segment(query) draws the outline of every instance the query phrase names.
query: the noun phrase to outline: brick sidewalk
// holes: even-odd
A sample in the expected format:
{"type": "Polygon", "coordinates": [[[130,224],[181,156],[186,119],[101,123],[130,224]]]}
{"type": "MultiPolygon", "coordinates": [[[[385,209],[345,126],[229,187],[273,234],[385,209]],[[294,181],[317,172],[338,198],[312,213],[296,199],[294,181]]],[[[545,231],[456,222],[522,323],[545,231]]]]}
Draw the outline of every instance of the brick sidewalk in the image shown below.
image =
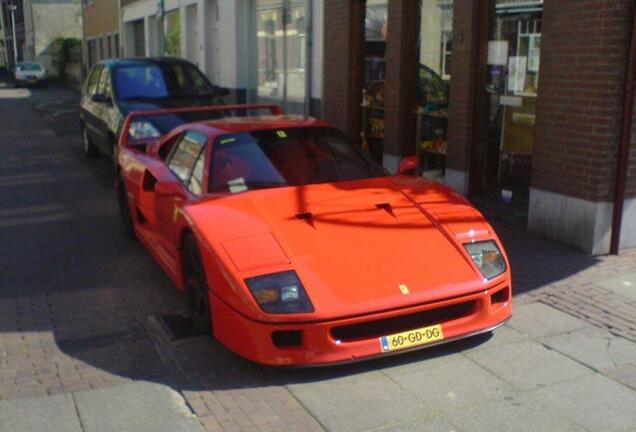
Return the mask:
{"type": "Polygon", "coordinates": [[[539,301],[583,319],[599,327],[604,328],[615,334],[636,342],[636,280],[636,250],[623,251],[619,256],[609,256],[591,257],[570,248],[532,236],[519,228],[508,225],[499,225],[497,229],[507,249],[510,258],[513,275],[513,289],[517,302],[539,301]],[[628,296],[613,288],[617,285],[623,285],[623,291],[633,295],[628,296]]]}

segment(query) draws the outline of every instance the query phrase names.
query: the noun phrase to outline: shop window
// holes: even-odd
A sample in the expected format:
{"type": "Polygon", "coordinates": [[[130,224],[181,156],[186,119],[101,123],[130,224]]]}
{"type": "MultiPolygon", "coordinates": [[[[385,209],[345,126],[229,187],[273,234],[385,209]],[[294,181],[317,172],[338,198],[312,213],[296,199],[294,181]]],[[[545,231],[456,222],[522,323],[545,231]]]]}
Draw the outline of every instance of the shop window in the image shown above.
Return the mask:
{"type": "Polygon", "coordinates": [[[297,54],[298,52],[297,61],[297,69],[305,69],[306,61],[306,31],[305,18],[301,17],[296,20],[297,36],[297,54]]]}
{"type": "Polygon", "coordinates": [[[385,107],[385,92],[386,62],[385,58],[388,21],[388,0],[367,0],[365,4],[365,38],[363,47],[364,67],[363,75],[362,114],[362,128],[361,135],[363,147],[370,152],[378,162],[382,162],[384,147],[385,107]]]}
{"type": "Polygon", "coordinates": [[[445,175],[449,109],[449,88],[453,30],[453,1],[420,0],[419,21],[418,56],[416,81],[416,133],[415,152],[420,160],[423,176],[435,180],[442,181],[445,175]]]}
{"type": "Polygon", "coordinates": [[[487,147],[484,165],[481,169],[485,174],[480,191],[491,197],[517,206],[520,210],[527,209],[532,168],[532,159],[535,129],[535,113],[539,79],[541,35],[542,29],[542,4],[531,4],[518,1],[496,5],[494,15],[491,20],[491,34],[488,53],[488,67],[489,73],[487,89],[489,93],[490,106],[487,147]]]}
{"type": "Polygon", "coordinates": [[[264,23],[265,33],[264,53],[265,57],[265,81],[274,82],[276,78],[276,65],[277,61],[276,51],[275,24],[274,20],[270,19],[264,23]]]}
{"type": "Polygon", "coordinates": [[[144,24],[144,19],[134,21],[132,24],[133,28],[133,38],[134,56],[141,57],[145,56],[145,47],[144,24]]]}
{"type": "Polygon", "coordinates": [[[452,51],[452,31],[442,31],[441,49],[440,68],[443,79],[448,80],[450,79],[450,63],[452,51]]]}
{"type": "Polygon", "coordinates": [[[165,13],[164,17],[165,35],[165,52],[167,56],[180,57],[181,55],[181,22],[179,9],[165,13]]]}
{"type": "Polygon", "coordinates": [[[304,0],[296,0],[292,2],[285,0],[254,0],[253,5],[253,17],[255,24],[255,30],[250,35],[251,42],[250,83],[248,98],[255,102],[271,102],[280,104],[287,112],[301,114],[305,109],[305,60],[306,23],[305,12],[306,6],[304,0]]]}

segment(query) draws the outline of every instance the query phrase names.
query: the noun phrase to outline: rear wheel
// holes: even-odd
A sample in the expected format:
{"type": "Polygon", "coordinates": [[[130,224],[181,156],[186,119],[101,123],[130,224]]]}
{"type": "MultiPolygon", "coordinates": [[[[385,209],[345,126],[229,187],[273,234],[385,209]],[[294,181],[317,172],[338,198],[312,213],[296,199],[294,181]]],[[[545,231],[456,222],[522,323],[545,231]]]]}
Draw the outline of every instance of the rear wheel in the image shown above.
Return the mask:
{"type": "Polygon", "coordinates": [[[193,235],[187,235],[184,241],[182,260],[185,282],[190,301],[190,310],[193,323],[196,330],[202,333],[212,333],[212,328],[211,324],[212,320],[206,277],[200,252],[193,235]]]}
{"type": "Polygon", "coordinates": [[[132,215],[126,190],[123,179],[119,178],[117,189],[117,197],[119,212],[123,230],[126,236],[132,239],[136,238],[135,237],[132,215]]]}
{"type": "Polygon", "coordinates": [[[82,129],[83,147],[85,156],[88,158],[96,158],[99,154],[97,147],[95,146],[90,137],[85,126],[83,126],[82,129]]]}

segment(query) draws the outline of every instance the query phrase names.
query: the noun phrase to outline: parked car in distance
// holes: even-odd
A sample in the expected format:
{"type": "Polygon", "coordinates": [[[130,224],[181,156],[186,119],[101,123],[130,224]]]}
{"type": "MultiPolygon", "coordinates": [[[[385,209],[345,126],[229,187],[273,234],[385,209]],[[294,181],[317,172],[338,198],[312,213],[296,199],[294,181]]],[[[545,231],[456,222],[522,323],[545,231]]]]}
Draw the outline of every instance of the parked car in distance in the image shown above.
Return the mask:
{"type": "Polygon", "coordinates": [[[16,87],[28,85],[37,85],[46,86],[48,77],[46,68],[41,63],[35,62],[18,62],[16,65],[14,75],[14,83],[16,87]]]}
{"type": "Polygon", "coordinates": [[[352,361],[400,353],[491,331],[510,318],[512,311],[511,278],[505,251],[492,226],[465,199],[447,187],[419,177],[417,157],[402,159],[398,175],[392,176],[343,133],[322,120],[284,115],[276,105],[227,106],[199,108],[199,112],[268,109],[272,115],[240,116],[182,124],[159,139],[132,139],[129,126],[141,118],[170,114],[181,115],[184,109],[131,113],[126,120],[120,143],[116,188],[123,227],[128,234],[139,239],[180,290],[189,294],[194,327],[210,331],[221,344],[252,361],[272,365],[318,365],[352,361]]]}
{"type": "MultiPolygon", "coordinates": [[[[100,152],[111,156],[116,161],[117,141],[120,135],[123,122],[127,114],[133,110],[192,106],[216,104],[222,103],[221,97],[228,94],[227,89],[213,85],[195,65],[185,60],[172,58],[140,58],[138,59],[111,59],[100,62],[92,68],[81,90],[80,115],[84,150],[86,157],[96,157],[100,152]]],[[[137,138],[158,137],[185,122],[195,118],[173,115],[148,121],[141,119],[131,125],[131,136],[137,138]]]]}

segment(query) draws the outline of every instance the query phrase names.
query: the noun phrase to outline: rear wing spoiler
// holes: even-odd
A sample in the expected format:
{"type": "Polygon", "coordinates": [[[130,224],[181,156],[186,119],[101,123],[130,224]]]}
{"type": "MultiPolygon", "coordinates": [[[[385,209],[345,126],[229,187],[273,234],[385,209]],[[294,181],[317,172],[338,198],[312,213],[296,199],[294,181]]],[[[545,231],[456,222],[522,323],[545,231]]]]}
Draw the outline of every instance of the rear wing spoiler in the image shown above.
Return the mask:
{"type": "MultiPolygon", "coordinates": [[[[129,145],[130,137],[129,135],[130,127],[134,119],[141,117],[147,118],[148,117],[176,114],[218,112],[228,112],[233,111],[235,116],[237,111],[241,111],[245,112],[251,110],[269,110],[272,115],[284,115],[285,113],[279,105],[273,104],[235,104],[231,105],[214,105],[191,107],[186,107],[163,109],[145,110],[133,111],[128,114],[123,123],[118,143],[120,147],[129,145]]],[[[141,146],[157,138],[141,138],[137,140],[141,146]]]]}

